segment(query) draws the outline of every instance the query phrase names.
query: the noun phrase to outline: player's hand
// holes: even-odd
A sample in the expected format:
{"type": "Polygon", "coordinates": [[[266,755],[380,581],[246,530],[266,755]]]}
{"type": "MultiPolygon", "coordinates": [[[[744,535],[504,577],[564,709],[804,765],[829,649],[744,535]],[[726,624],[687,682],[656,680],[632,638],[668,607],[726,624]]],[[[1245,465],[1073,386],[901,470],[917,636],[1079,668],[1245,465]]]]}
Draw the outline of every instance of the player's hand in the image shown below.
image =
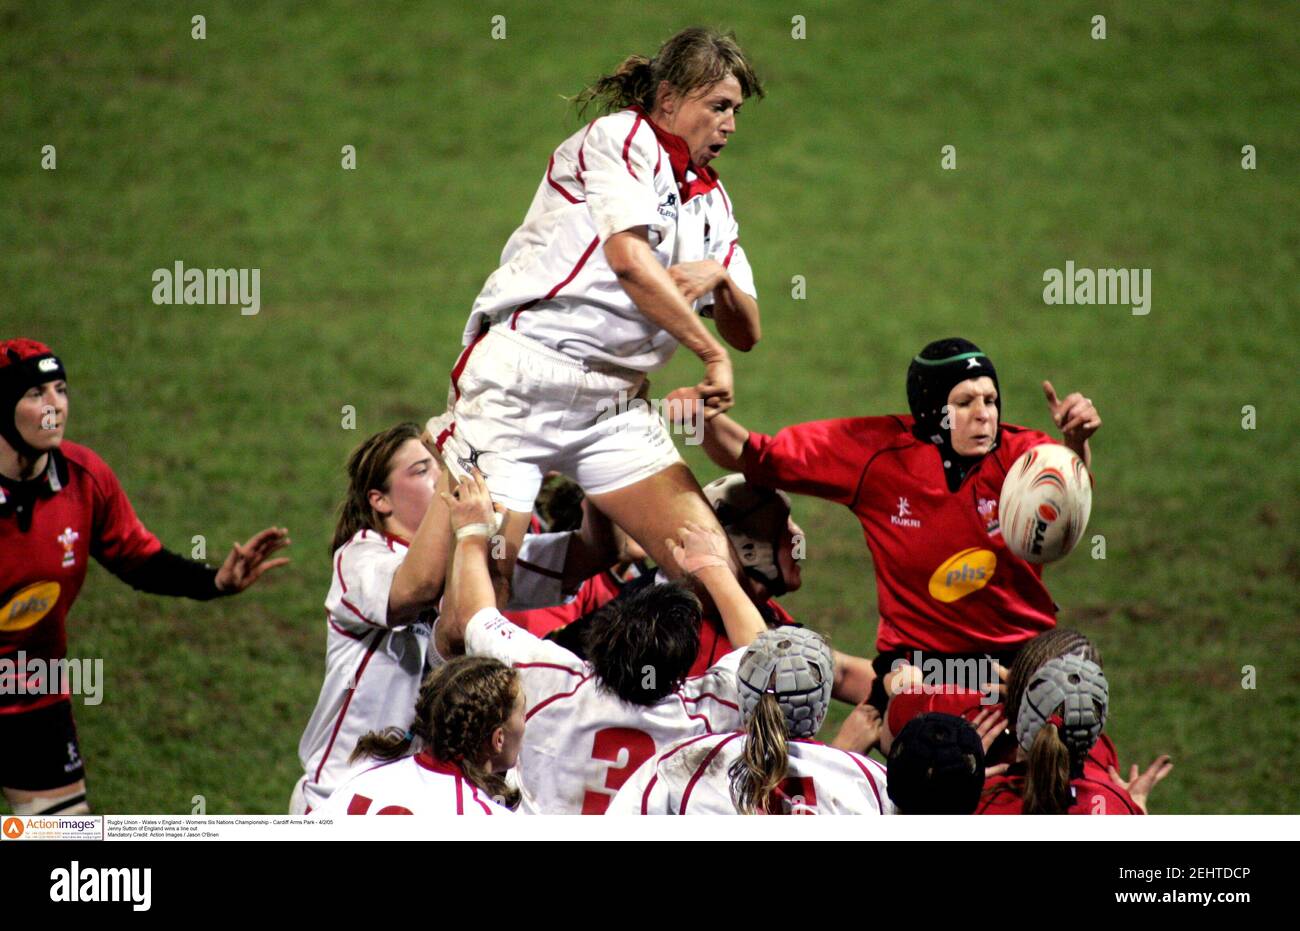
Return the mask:
{"type": "Polygon", "coordinates": [[[1009,677],[1009,670],[1000,663],[993,661],[993,667],[998,679],[998,683],[985,683],[980,690],[983,695],[992,698],[996,702],[1002,702],[1006,701],[1007,685],[1009,677]]]}
{"type": "Polygon", "coordinates": [[[289,563],[289,558],[267,559],[271,554],[291,544],[286,528],[271,527],[263,530],[243,544],[236,542],[218,571],[215,581],[216,588],[223,593],[234,594],[244,591],[267,571],[289,563]]]}
{"type": "Polygon", "coordinates": [[[728,546],[727,540],[720,529],[703,526],[689,520],[678,532],[678,541],[668,537],[666,541],[674,560],[686,574],[693,575],[702,569],[715,566],[727,568],[728,564],[725,556],[728,546]]]}
{"type": "Polygon", "coordinates": [[[706,377],[695,386],[678,388],[668,394],[665,399],[669,403],[667,411],[675,427],[687,423],[693,425],[710,420],[734,406],[733,376],[729,358],[724,357],[706,364],[706,377]]]}
{"type": "Polygon", "coordinates": [[[716,261],[711,260],[684,262],[669,267],[667,271],[684,299],[690,304],[702,296],[712,292],[728,275],[726,268],[716,261]]]}
{"type": "Polygon", "coordinates": [[[734,377],[729,357],[724,355],[706,364],[705,378],[695,387],[699,396],[704,402],[704,418],[708,420],[729,409],[734,405],[734,377]]]}
{"type": "Polygon", "coordinates": [[[1053,421],[1062,432],[1067,445],[1077,449],[1098,430],[1102,422],[1091,400],[1076,392],[1070,394],[1064,399],[1058,399],[1056,392],[1050,381],[1043,381],[1042,386],[1053,421]]]}
{"type": "Polygon", "coordinates": [[[987,754],[995,741],[1006,729],[1007,721],[1000,704],[982,709],[971,722],[981,740],[985,754],[987,754]]]}
{"type": "Polygon", "coordinates": [[[697,428],[706,420],[704,403],[695,387],[683,387],[670,392],[664,399],[666,403],[663,409],[663,415],[667,420],[670,428],[688,431],[687,435],[698,435],[697,428]]]}
{"type": "Polygon", "coordinates": [[[496,513],[502,510],[502,506],[493,502],[481,472],[475,466],[469,476],[460,480],[450,493],[438,492],[449,509],[452,529],[456,531],[473,524],[485,524],[490,528],[496,528],[496,513]]]}
{"type": "Polygon", "coordinates": [[[837,748],[861,754],[867,753],[880,743],[883,720],[879,710],[865,700],[856,706],[845,719],[831,745],[837,748]]]}
{"type": "Polygon", "coordinates": [[[897,665],[886,674],[883,684],[887,696],[892,699],[895,695],[921,691],[924,684],[924,676],[921,669],[904,661],[896,660],[897,665]]]}
{"type": "Polygon", "coordinates": [[[1147,803],[1151,792],[1155,786],[1167,776],[1173,767],[1168,754],[1162,754],[1140,775],[1137,763],[1131,766],[1129,779],[1125,781],[1113,766],[1107,769],[1113,782],[1125,789],[1133,800],[1145,814],[1148,810],[1147,803]]]}

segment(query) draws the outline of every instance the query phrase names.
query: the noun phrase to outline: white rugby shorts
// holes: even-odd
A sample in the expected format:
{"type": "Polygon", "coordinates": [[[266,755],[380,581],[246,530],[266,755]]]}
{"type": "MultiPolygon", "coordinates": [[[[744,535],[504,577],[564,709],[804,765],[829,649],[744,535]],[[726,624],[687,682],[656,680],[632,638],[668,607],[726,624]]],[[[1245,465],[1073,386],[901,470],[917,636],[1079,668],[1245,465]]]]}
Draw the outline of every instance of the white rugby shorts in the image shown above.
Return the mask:
{"type": "Polygon", "coordinates": [[[494,499],[513,511],[530,513],[546,472],[557,471],[572,479],[588,494],[601,494],[625,487],[683,461],[662,421],[644,399],[636,399],[646,382],[646,374],[625,369],[592,367],[498,323],[464,349],[453,371],[446,413],[430,420],[427,427],[447,467],[455,479],[467,474],[472,465],[479,468],[494,499]]]}

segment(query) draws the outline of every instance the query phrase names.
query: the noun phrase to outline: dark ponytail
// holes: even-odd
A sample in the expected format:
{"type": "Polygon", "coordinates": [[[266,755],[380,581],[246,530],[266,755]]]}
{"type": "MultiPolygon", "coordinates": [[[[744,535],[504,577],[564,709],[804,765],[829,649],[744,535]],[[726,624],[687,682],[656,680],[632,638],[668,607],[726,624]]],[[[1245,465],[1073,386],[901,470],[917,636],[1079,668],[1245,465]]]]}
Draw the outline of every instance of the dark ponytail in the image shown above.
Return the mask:
{"type": "Polygon", "coordinates": [[[1068,748],[1061,739],[1058,728],[1049,722],[1040,728],[1031,746],[1026,763],[1026,776],[1023,791],[1023,814],[1065,814],[1073,802],[1070,784],[1071,780],[1071,762],[1068,748]]]}

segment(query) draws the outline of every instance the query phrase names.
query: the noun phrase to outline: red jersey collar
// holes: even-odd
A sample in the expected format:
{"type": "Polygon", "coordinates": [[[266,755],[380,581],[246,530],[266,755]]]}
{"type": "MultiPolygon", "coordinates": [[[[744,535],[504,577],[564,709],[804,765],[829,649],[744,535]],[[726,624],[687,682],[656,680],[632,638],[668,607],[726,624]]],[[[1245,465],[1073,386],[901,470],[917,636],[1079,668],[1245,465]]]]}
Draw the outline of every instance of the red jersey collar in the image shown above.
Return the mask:
{"type": "Polygon", "coordinates": [[[683,138],[664,129],[654,122],[642,107],[634,104],[630,109],[637,114],[651,127],[658,141],[667,152],[674,176],[678,184],[683,202],[699,194],[705,194],[719,185],[718,174],[711,167],[695,165],[691,160],[688,144],[683,138]],[[688,170],[696,176],[688,181],[686,174],[688,170]]]}
{"type": "Polygon", "coordinates": [[[443,761],[434,757],[427,748],[418,752],[415,757],[417,764],[425,769],[440,774],[464,777],[463,769],[456,763],[443,761]]]}

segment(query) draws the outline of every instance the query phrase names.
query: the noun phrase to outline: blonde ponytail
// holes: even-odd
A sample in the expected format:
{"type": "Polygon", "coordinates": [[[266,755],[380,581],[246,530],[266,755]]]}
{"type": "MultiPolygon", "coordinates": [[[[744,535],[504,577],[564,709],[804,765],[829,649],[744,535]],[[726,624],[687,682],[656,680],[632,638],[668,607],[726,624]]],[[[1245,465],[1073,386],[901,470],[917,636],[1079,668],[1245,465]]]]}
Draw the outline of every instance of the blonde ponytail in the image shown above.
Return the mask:
{"type": "Polygon", "coordinates": [[[773,812],[769,808],[773,795],[787,775],[789,755],[787,725],[784,713],[775,695],[769,692],[762,695],[747,726],[742,756],[729,769],[731,796],[738,813],[747,815],[761,813],[789,814],[786,810],[773,812]]]}

